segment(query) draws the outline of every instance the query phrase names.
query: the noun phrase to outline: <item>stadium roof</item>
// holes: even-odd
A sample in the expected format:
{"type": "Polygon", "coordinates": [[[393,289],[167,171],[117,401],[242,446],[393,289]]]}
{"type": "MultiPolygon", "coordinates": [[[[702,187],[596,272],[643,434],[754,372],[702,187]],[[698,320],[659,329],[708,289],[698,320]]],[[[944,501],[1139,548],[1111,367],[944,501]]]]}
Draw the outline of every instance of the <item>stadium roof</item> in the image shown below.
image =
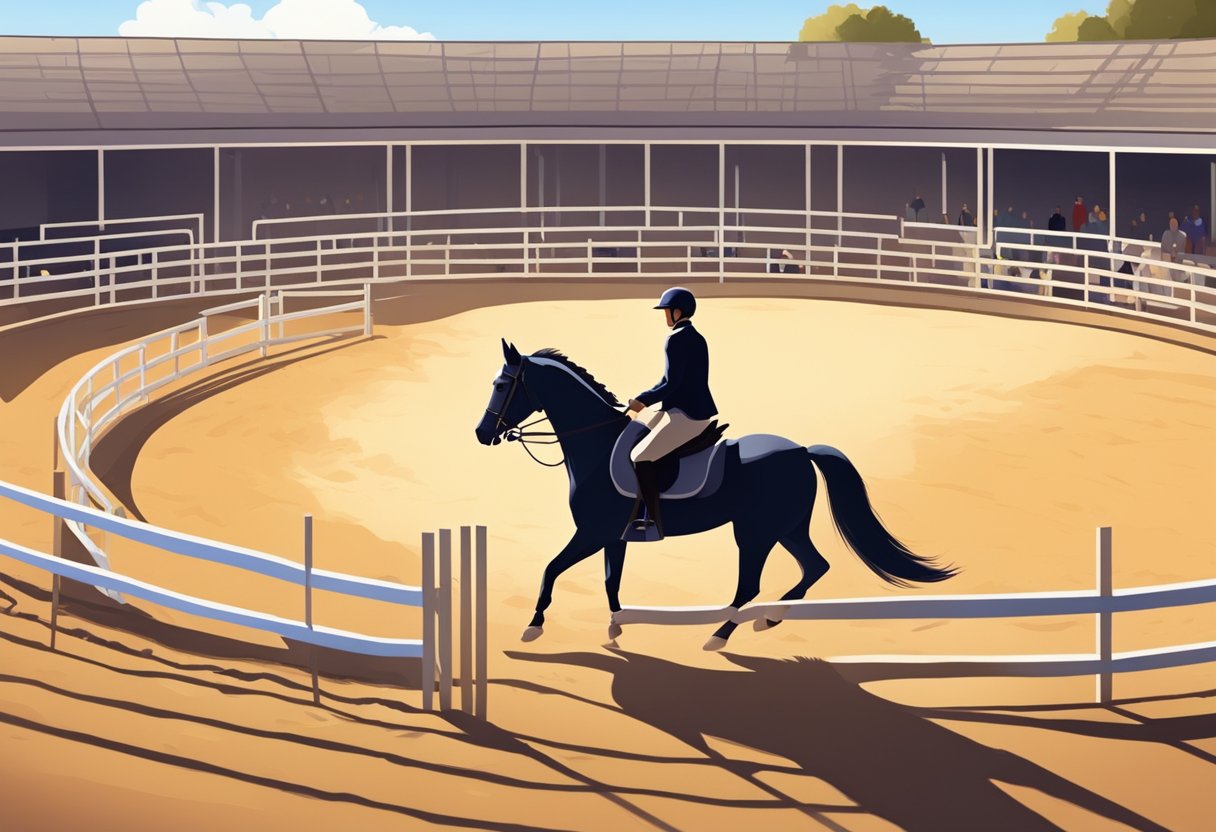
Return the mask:
{"type": "Polygon", "coordinates": [[[8,145],[33,132],[164,131],[389,128],[545,128],[578,127],[822,128],[1064,131],[1216,134],[1216,40],[972,45],[795,43],[608,42],[396,42],[0,37],[0,134],[8,145]]]}

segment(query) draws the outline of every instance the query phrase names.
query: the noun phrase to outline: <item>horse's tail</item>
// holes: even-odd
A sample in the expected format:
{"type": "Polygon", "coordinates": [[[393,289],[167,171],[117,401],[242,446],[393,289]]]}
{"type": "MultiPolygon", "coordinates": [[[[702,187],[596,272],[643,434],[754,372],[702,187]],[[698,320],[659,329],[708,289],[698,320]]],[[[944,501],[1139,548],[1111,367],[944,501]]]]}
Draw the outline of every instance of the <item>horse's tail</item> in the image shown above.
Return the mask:
{"type": "Polygon", "coordinates": [[[915,554],[887,531],[876,514],[869,500],[865,485],[858,471],[843,453],[831,446],[817,445],[808,447],[807,452],[823,474],[836,527],[846,542],[872,571],[889,583],[899,586],[907,586],[909,582],[938,582],[951,577],[959,571],[954,566],[940,567],[931,558],[915,554]]]}

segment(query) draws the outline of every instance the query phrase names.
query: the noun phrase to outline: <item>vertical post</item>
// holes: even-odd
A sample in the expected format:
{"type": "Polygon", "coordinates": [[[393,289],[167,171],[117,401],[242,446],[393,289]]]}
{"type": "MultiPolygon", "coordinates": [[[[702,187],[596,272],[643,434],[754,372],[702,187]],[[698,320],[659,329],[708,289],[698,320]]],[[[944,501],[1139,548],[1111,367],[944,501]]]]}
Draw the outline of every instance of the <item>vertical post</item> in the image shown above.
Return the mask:
{"type": "Polygon", "coordinates": [[[487,530],[485,526],[477,526],[475,530],[476,556],[476,584],[475,588],[476,606],[475,636],[476,646],[476,663],[475,670],[476,686],[474,715],[482,720],[486,719],[487,705],[487,636],[488,632],[487,619],[487,561],[486,546],[487,530]]]}
{"type": "Polygon", "coordinates": [[[370,337],[373,332],[373,319],[372,292],[370,283],[364,283],[364,290],[363,308],[364,316],[364,327],[363,336],[370,337]]]}
{"type": "Polygon", "coordinates": [[[412,169],[412,144],[406,144],[405,149],[405,201],[406,223],[406,277],[412,277],[413,242],[412,231],[412,186],[413,182],[412,169]]]}
{"type": "Polygon", "coordinates": [[[199,321],[199,326],[198,341],[200,353],[200,367],[204,367],[208,365],[208,319],[204,314],[199,321]]]}
{"type": "Polygon", "coordinates": [[[718,229],[717,240],[720,284],[725,280],[725,232],[725,143],[719,143],[718,180],[719,185],[718,192],[718,229]]]}
{"type": "Polygon", "coordinates": [[[521,261],[522,273],[526,276],[529,271],[530,217],[527,211],[527,151],[529,146],[525,143],[520,143],[520,192],[521,226],[524,230],[523,235],[523,245],[521,255],[521,261]]]}
{"type": "Polygon", "coordinates": [[[214,243],[218,242],[220,234],[220,147],[217,145],[213,147],[213,208],[212,241],[214,243]]]}
{"type": "Polygon", "coordinates": [[[470,526],[461,526],[460,531],[460,566],[461,572],[460,601],[460,672],[461,710],[466,713],[473,714],[473,600],[472,543],[470,526]]]}
{"type": "MultiPolygon", "coordinates": [[[[648,229],[650,225],[651,189],[651,150],[652,146],[649,141],[643,144],[644,154],[644,224],[648,229]]],[[[1216,164],[1213,165],[1214,174],[1216,174],[1216,164]]]]}
{"type": "Polygon", "coordinates": [[[843,229],[843,179],[844,173],[843,144],[837,144],[837,172],[836,176],[837,196],[836,202],[837,222],[837,246],[841,245],[841,233],[843,229]]]}
{"type": "Polygon", "coordinates": [[[104,231],[106,218],[105,205],[105,154],[104,149],[98,147],[97,154],[97,184],[98,200],[97,205],[98,227],[99,231],[104,231]]]}
{"type": "MultiPolygon", "coordinates": [[[[987,225],[983,181],[983,149],[977,145],[976,150],[976,197],[975,220],[976,224],[975,233],[976,257],[984,237],[984,230],[987,225]]],[[[974,266],[977,273],[981,270],[977,262],[974,266]]]]}
{"type": "Polygon", "coordinates": [[[805,203],[806,217],[805,252],[806,268],[806,275],[811,275],[812,243],[812,181],[811,177],[812,167],[812,145],[808,143],[804,146],[805,203]]]}
{"type": "Polygon", "coordinates": [[[598,150],[598,180],[599,184],[598,197],[599,205],[601,209],[599,213],[599,224],[602,228],[605,224],[605,212],[603,209],[606,203],[606,144],[600,143],[598,150]]]}
{"type": "Polygon", "coordinates": [[[453,671],[452,662],[452,620],[451,591],[452,578],[451,533],[450,529],[441,529],[439,533],[438,635],[438,658],[440,679],[439,688],[439,702],[440,710],[447,710],[451,709],[453,671]]]}
{"type": "Polygon", "coordinates": [[[389,245],[392,246],[392,235],[394,227],[393,217],[394,205],[393,172],[392,144],[385,144],[386,197],[386,210],[388,214],[387,223],[387,229],[389,236],[389,245]]]}
{"type": "Polygon", "coordinates": [[[1216,223],[1216,159],[1210,163],[1210,203],[1207,221],[1208,225],[1208,235],[1210,243],[1216,244],[1216,233],[1212,232],[1213,223],[1216,223]]]}
{"type": "Polygon", "coordinates": [[[1114,150],[1108,151],[1109,163],[1109,213],[1108,217],[1109,221],[1108,227],[1110,237],[1118,236],[1117,231],[1117,215],[1116,211],[1117,197],[1116,164],[1116,154],[1114,150]]]}
{"type": "MultiPolygon", "coordinates": [[[[992,209],[995,205],[994,180],[994,148],[990,146],[987,150],[987,175],[986,198],[986,210],[988,217],[992,216],[992,209]]],[[[994,228],[995,222],[990,220],[986,229],[987,233],[984,244],[987,249],[994,246],[994,228]]]]}
{"type": "Polygon", "coordinates": [[[269,292],[263,292],[258,299],[259,337],[260,342],[259,349],[260,358],[266,358],[268,353],[269,333],[270,297],[269,292]]]}
{"type": "Polygon", "coordinates": [[[948,174],[946,153],[942,150],[941,157],[941,206],[942,204],[941,214],[943,218],[948,217],[948,207],[947,178],[948,174]]]}
{"type": "MultiPolygon", "coordinates": [[[[61,576],[56,573],[53,577],[51,616],[50,650],[56,650],[58,616],[61,586],[61,576]]],[[[58,558],[63,558],[63,520],[57,516],[52,516],[53,525],[52,548],[52,554],[58,558]]],[[[53,497],[61,500],[65,499],[66,488],[64,472],[56,469],[53,473],[53,497]]]]}
{"type": "Polygon", "coordinates": [[[435,546],[434,534],[429,532],[422,535],[422,591],[423,605],[422,628],[422,669],[420,682],[422,694],[423,711],[432,711],[435,682],[435,624],[434,620],[436,595],[434,562],[435,546]]]}
{"type": "MultiPolygon", "coordinates": [[[[309,630],[313,630],[312,601],[313,540],[313,518],[311,514],[304,514],[304,556],[305,578],[305,624],[309,630]]],[[[309,644],[308,649],[313,699],[314,704],[320,704],[320,694],[315,645],[309,644]]]]}
{"type": "Polygon", "coordinates": [[[1099,703],[1105,705],[1112,702],[1112,674],[1110,668],[1112,657],[1112,615],[1109,605],[1109,600],[1113,594],[1112,557],[1112,527],[1097,527],[1097,567],[1098,593],[1102,601],[1102,607],[1097,616],[1097,649],[1100,665],[1097,681],[1097,698],[1099,703]]]}

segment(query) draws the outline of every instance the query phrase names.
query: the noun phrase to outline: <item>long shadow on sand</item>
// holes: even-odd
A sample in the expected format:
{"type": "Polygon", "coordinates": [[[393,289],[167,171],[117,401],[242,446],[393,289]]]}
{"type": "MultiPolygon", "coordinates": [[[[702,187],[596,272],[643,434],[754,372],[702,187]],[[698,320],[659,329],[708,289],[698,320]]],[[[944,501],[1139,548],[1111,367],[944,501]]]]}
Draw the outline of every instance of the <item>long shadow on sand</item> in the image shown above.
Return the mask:
{"type": "Polygon", "coordinates": [[[596,653],[550,654],[509,653],[514,659],[594,668],[612,675],[612,697],[624,714],[669,734],[708,755],[715,755],[703,737],[711,736],[790,759],[803,773],[824,779],[867,811],[908,830],[980,829],[1025,832],[1058,828],[998,788],[995,781],[1030,788],[1139,830],[1163,830],[1160,825],[1015,754],[983,745],[937,724],[916,709],[902,706],[865,691],[824,661],[803,659],[793,661],[727,656],[746,671],[724,671],[690,667],[647,656],[615,650],[615,656],[596,653]]]}

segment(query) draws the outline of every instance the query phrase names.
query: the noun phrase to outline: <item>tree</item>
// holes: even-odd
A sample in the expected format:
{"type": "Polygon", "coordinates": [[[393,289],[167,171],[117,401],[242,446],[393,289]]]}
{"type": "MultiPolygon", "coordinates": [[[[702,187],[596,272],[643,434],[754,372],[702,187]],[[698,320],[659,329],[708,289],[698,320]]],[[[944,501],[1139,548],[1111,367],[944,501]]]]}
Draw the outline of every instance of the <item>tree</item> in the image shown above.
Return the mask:
{"type": "Polygon", "coordinates": [[[864,10],[855,4],[850,3],[846,5],[831,5],[820,15],[806,19],[799,36],[799,41],[839,41],[840,38],[836,31],[838,26],[851,16],[864,13],[864,10]]]}
{"type": "Polygon", "coordinates": [[[1077,42],[1080,25],[1090,16],[1084,11],[1077,12],[1064,14],[1055,20],[1052,31],[1044,38],[1048,42],[1077,42]]]}
{"type": "Polygon", "coordinates": [[[1119,36],[1107,18],[1103,17],[1090,16],[1083,21],[1079,27],[1076,41],[1109,41],[1118,40],[1119,36]]]}
{"type": "Polygon", "coordinates": [[[1183,28],[1197,12],[1195,0],[1149,0],[1149,2],[1135,3],[1132,7],[1125,38],[1139,40],[1175,38],[1179,36],[1183,28]]]}
{"type": "Polygon", "coordinates": [[[1196,0],[1196,13],[1182,27],[1179,36],[1185,38],[1211,38],[1216,37],[1216,0],[1196,0]]]}
{"type": "Polygon", "coordinates": [[[875,6],[867,10],[851,3],[846,5],[832,5],[820,15],[806,19],[799,37],[801,41],[902,42],[920,42],[924,40],[912,20],[905,16],[893,13],[884,6],[875,6]]]}
{"type": "Polygon", "coordinates": [[[857,42],[922,42],[922,36],[911,19],[905,16],[893,13],[884,6],[875,6],[865,15],[853,14],[836,28],[840,41],[857,42]]]}

